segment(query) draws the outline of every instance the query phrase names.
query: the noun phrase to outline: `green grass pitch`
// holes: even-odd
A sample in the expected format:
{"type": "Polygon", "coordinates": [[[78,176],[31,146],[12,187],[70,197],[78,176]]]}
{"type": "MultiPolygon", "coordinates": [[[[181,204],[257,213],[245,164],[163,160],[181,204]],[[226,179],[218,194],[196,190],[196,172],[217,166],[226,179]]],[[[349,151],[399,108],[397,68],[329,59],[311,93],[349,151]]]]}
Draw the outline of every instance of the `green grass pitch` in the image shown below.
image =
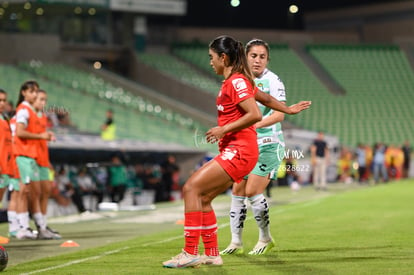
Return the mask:
{"type": "MultiPolygon", "coordinates": [[[[276,242],[276,248],[266,255],[258,256],[243,255],[239,256],[223,256],[224,263],[222,267],[203,266],[197,269],[192,268],[175,270],[163,268],[161,263],[180,252],[183,245],[183,235],[182,226],[169,221],[161,224],[147,223],[132,223],[114,222],[120,217],[56,226],[64,236],[75,240],[82,245],[78,248],[59,248],[60,241],[21,241],[13,240],[5,246],[10,255],[9,265],[4,274],[414,274],[414,180],[403,181],[366,187],[348,187],[337,184],[328,193],[317,192],[310,188],[304,188],[295,194],[286,188],[274,188],[270,214],[272,234],[276,242]],[[38,259],[31,253],[39,253],[38,259]]],[[[245,251],[249,251],[257,241],[258,231],[249,209],[249,218],[246,222],[243,236],[245,251]]],[[[222,250],[230,241],[230,231],[226,215],[222,214],[219,218],[219,244],[222,250]]],[[[182,203],[160,204],[159,209],[165,212],[181,210],[182,203]]],[[[223,205],[229,204],[230,200],[228,196],[221,196],[216,200],[223,205]]],[[[140,213],[126,213],[124,218],[147,214],[140,213]]],[[[7,230],[6,225],[1,225],[0,230],[7,230]]]]}

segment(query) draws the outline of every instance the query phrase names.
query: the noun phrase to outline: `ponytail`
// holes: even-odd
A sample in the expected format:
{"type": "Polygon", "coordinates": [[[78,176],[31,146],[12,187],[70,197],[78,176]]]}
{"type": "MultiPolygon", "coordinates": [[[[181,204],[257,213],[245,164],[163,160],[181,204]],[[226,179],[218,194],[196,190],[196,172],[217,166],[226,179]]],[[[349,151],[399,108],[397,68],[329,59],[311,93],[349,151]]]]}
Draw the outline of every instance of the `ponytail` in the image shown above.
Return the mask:
{"type": "Polygon", "coordinates": [[[254,78],[252,73],[248,65],[248,63],[243,44],[239,41],[237,41],[236,46],[236,58],[233,66],[232,73],[232,74],[237,72],[242,74],[246,76],[253,87],[254,85],[254,78]]]}
{"type": "Polygon", "coordinates": [[[35,81],[34,80],[31,80],[24,82],[21,87],[20,90],[17,103],[16,102],[16,107],[17,107],[23,102],[25,98],[24,99],[23,91],[29,90],[30,89],[39,88],[39,84],[35,81]]]}
{"type": "Polygon", "coordinates": [[[229,62],[225,66],[233,66],[231,74],[237,73],[241,73],[248,79],[250,83],[254,86],[254,77],[249,68],[244,48],[242,43],[229,36],[222,35],[216,38],[210,43],[209,48],[211,49],[219,55],[226,54],[228,57],[229,62]]]}

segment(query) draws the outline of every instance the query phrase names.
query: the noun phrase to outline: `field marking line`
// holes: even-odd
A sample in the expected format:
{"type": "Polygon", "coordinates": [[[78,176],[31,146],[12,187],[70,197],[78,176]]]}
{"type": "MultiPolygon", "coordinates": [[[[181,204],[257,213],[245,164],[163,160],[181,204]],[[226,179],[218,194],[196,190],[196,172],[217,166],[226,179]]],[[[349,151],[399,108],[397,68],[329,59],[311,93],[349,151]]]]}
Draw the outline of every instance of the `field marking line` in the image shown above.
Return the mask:
{"type": "MultiPolygon", "coordinates": [[[[281,209],[279,208],[273,211],[272,210],[272,214],[277,214],[281,213],[300,208],[302,208],[318,204],[319,203],[324,199],[324,197],[318,199],[303,203],[304,204],[297,205],[290,207],[287,209],[281,209]]],[[[183,234],[177,236],[165,239],[158,241],[145,243],[141,246],[143,247],[147,247],[151,245],[157,244],[161,244],[166,243],[179,239],[183,237],[183,234]]],[[[218,230],[219,229],[225,228],[231,225],[229,222],[222,224],[218,226],[218,230]]],[[[247,217],[245,221],[249,220],[254,219],[254,217],[247,217]]]]}
{"type": "Polygon", "coordinates": [[[77,264],[91,260],[95,260],[106,256],[109,255],[117,253],[121,251],[130,248],[127,246],[122,248],[105,252],[98,255],[89,257],[87,258],[76,260],[71,261],[60,265],[52,266],[47,268],[35,270],[27,273],[22,273],[19,275],[27,275],[34,274],[38,273],[45,272],[61,268],[77,264]]]}
{"type": "MultiPolygon", "coordinates": [[[[83,259],[75,260],[59,265],[53,266],[46,268],[42,269],[34,270],[30,272],[19,274],[22,275],[28,275],[45,272],[73,265],[92,260],[94,260],[113,254],[117,253],[121,251],[130,248],[127,246],[122,248],[105,252],[95,256],[88,257],[83,259]]],[[[324,198],[319,199],[315,200],[296,206],[291,207],[287,209],[277,209],[271,212],[274,213],[282,213],[291,210],[311,206],[320,203],[324,198]]],[[[146,243],[141,246],[146,247],[150,245],[159,244],[170,242],[179,239],[183,237],[183,235],[180,235],[173,237],[162,240],[155,242],[146,243]]],[[[217,227],[220,229],[228,227],[231,223],[224,223],[217,227]]],[[[245,220],[250,220],[254,217],[249,217],[245,220]]]]}

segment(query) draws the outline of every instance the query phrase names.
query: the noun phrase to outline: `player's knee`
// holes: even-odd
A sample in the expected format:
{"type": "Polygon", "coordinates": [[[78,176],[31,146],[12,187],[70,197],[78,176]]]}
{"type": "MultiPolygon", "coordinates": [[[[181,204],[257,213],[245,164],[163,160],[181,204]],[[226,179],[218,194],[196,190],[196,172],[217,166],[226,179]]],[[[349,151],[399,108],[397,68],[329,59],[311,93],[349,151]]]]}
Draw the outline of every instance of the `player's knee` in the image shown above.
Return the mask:
{"type": "Polygon", "coordinates": [[[189,195],[191,196],[195,196],[199,194],[199,188],[197,188],[197,185],[190,181],[187,181],[184,185],[182,191],[184,197],[189,195]]]}
{"type": "Polygon", "coordinates": [[[214,198],[213,196],[209,195],[202,195],[201,199],[202,207],[209,206],[214,198]]]}

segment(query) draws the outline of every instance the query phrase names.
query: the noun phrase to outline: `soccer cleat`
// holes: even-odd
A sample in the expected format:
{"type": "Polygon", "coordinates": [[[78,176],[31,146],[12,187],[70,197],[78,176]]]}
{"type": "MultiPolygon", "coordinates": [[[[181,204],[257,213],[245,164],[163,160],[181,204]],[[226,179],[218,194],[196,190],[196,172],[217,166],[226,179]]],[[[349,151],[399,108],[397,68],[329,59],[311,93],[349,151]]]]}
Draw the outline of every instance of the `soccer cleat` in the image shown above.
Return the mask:
{"type": "Polygon", "coordinates": [[[58,240],[62,239],[62,236],[59,234],[58,234],[51,232],[53,235],[53,239],[58,240]]]}
{"type": "Polygon", "coordinates": [[[261,255],[265,254],[271,250],[275,245],[275,244],[272,238],[271,240],[270,240],[266,242],[259,240],[258,242],[253,249],[247,254],[252,255],[261,255]]]}
{"type": "Polygon", "coordinates": [[[177,255],[170,260],[163,262],[163,267],[170,268],[179,268],[194,267],[198,267],[203,263],[201,257],[198,255],[193,255],[188,253],[183,249],[181,253],[177,255]]]}
{"type": "Polygon", "coordinates": [[[220,255],[239,255],[244,253],[244,250],[242,246],[237,244],[231,243],[227,248],[222,251],[220,251],[220,255]]]}
{"type": "Polygon", "coordinates": [[[16,238],[17,234],[18,231],[9,231],[8,236],[10,238],[16,238]]]}
{"type": "Polygon", "coordinates": [[[46,229],[46,230],[52,234],[53,235],[53,239],[57,240],[62,239],[61,235],[56,231],[52,229],[47,226],[46,229]]]}
{"type": "Polygon", "coordinates": [[[20,240],[25,239],[35,239],[37,238],[37,234],[30,228],[25,228],[27,229],[19,229],[16,235],[16,238],[20,240]]]}
{"type": "Polygon", "coordinates": [[[46,229],[51,232],[55,234],[59,234],[59,232],[53,229],[48,226],[46,226],[46,229]]]}
{"type": "Polygon", "coordinates": [[[40,239],[45,240],[49,240],[54,239],[54,234],[48,230],[46,229],[39,229],[39,232],[37,238],[40,239]]]}
{"type": "Polygon", "coordinates": [[[223,265],[223,261],[221,257],[222,256],[212,256],[202,255],[201,258],[203,264],[210,265],[214,265],[219,266],[223,265]]]}

